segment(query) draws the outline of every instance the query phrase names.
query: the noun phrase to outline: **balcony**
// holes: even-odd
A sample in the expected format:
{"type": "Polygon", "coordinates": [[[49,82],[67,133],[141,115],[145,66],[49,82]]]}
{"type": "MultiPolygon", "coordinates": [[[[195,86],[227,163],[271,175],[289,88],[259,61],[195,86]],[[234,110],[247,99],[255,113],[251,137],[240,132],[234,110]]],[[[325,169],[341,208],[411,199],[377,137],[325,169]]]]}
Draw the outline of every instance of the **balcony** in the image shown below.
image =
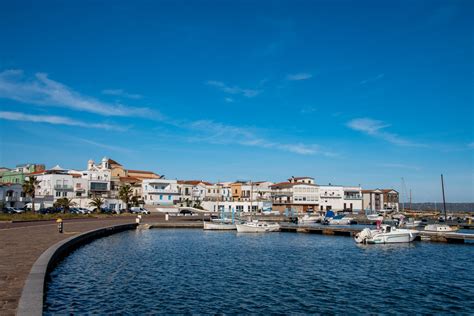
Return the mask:
{"type": "Polygon", "coordinates": [[[344,196],[344,199],[347,200],[361,200],[362,198],[362,196],[352,195],[351,195],[344,196]]]}
{"type": "Polygon", "coordinates": [[[54,186],[54,189],[57,190],[68,191],[72,191],[73,189],[73,187],[69,185],[58,185],[58,184],[54,186]]]}
{"type": "Polygon", "coordinates": [[[147,193],[152,194],[179,194],[178,190],[167,189],[151,188],[147,188],[149,189],[145,190],[147,193]]]}

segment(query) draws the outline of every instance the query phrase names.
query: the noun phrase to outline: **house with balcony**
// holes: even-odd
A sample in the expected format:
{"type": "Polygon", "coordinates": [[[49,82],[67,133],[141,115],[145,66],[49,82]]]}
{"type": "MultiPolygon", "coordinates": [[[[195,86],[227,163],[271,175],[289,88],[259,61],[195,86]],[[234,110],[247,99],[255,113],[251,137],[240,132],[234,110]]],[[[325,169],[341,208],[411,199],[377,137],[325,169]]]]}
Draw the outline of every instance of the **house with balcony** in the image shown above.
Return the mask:
{"type": "Polygon", "coordinates": [[[317,211],[319,206],[319,187],[314,184],[314,179],[309,177],[301,177],[301,179],[293,177],[286,182],[277,183],[270,186],[273,206],[272,207],[274,211],[278,211],[281,213],[288,211],[299,213],[303,213],[317,211]]]}
{"type": "Polygon", "coordinates": [[[142,191],[145,204],[156,205],[174,205],[178,201],[179,195],[178,185],[177,180],[165,179],[146,179],[142,181],[142,191]]]}
{"type": "Polygon", "coordinates": [[[377,211],[384,210],[397,211],[399,208],[399,195],[398,191],[391,189],[376,189],[372,190],[362,190],[363,200],[363,209],[368,210],[377,211]]]}
{"type": "Polygon", "coordinates": [[[4,170],[0,172],[0,181],[3,183],[10,183],[23,184],[27,176],[32,173],[44,171],[45,169],[44,164],[27,163],[25,164],[19,164],[13,169],[4,168],[4,170]]]}
{"type": "Polygon", "coordinates": [[[0,212],[2,207],[8,207],[21,208],[25,206],[25,204],[31,201],[30,197],[25,196],[21,184],[4,183],[0,183],[0,212]]]}

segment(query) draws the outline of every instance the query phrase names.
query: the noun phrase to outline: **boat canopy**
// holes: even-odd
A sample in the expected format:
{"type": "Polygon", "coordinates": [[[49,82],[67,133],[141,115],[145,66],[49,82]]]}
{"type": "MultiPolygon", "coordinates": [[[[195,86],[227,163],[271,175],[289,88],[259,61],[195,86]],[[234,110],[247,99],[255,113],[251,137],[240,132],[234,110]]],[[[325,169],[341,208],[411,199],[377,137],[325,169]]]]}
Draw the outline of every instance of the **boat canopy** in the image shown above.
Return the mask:
{"type": "Polygon", "coordinates": [[[334,217],[335,214],[334,213],[332,210],[328,210],[326,213],[326,217],[334,217]]]}

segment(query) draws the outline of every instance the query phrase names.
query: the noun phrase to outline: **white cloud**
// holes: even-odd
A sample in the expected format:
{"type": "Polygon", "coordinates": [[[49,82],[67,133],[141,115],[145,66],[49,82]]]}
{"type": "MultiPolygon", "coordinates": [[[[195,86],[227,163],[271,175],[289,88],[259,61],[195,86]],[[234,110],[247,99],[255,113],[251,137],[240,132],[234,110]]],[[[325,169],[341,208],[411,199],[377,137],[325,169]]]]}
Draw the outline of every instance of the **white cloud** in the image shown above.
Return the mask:
{"type": "Polygon", "coordinates": [[[215,144],[236,144],[244,146],[248,146],[269,149],[274,149],[304,155],[314,155],[318,154],[326,156],[335,156],[337,155],[322,148],[322,147],[316,144],[311,144],[297,143],[293,144],[283,143],[277,141],[273,141],[259,136],[256,130],[224,124],[208,120],[200,120],[187,125],[200,134],[196,137],[191,138],[192,141],[202,141],[215,144]]]}
{"type": "Polygon", "coordinates": [[[237,86],[229,86],[224,83],[220,81],[217,81],[211,80],[206,82],[207,85],[213,86],[228,94],[241,95],[250,98],[254,97],[258,95],[262,92],[261,90],[251,89],[244,89],[237,86]]]}
{"type": "Polygon", "coordinates": [[[230,103],[234,102],[234,99],[229,97],[227,97],[223,100],[225,100],[225,102],[230,103]]]}
{"type": "Polygon", "coordinates": [[[143,96],[139,94],[132,94],[127,92],[122,89],[104,89],[106,90],[102,90],[102,94],[116,96],[128,98],[133,99],[141,99],[143,96]]]}
{"type": "Polygon", "coordinates": [[[312,78],[312,74],[306,73],[297,73],[295,74],[291,74],[287,75],[287,80],[293,81],[297,81],[306,80],[312,78]]]}
{"type": "Polygon", "coordinates": [[[399,146],[414,147],[427,147],[427,144],[419,144],[403,138],[396,134],[384,131],[384,129],[390,126],[390,124],[386,124],[385,122],[368,118],[359,118],[351,120],[347,124],[347,126],[352,129],[366,134],[374,137],[379,138],[391,143],[399,146]]]}
{"type": "Polygon", "coordinates": [[[301,115],[302,114],[308,114],[316,112],[317,109],[315,107],[311,106],[306,106],[304,107],[300,110],[301,115]]]}
{"type": "Polygon", "coordinates": [[[160,114],[147,108],[132,107],[120,104],[112,104],[100,101],[92,97],[86,96],[79,93],[59,82],[49,79],[47,74],[43,73],[36,73],[33,78],[25,78],[22,70],[7,70],[0,73],[0,98],[4,98],[13,100],[24,103],[46,106],[51,106],[67,108],[79,111],[83,111],[108,116],[132,116],[145,117],[153,119],[157,119],[162,118],[160,114]]]}
{"type": "Polygon", "coordinates": [[[72,119],[67,117],[47,115],[34,115],[17,112],[0,111],[0,119],[15,121],[33,122],[40,123],[45,123],[57,125],[61,125],[76,126],[88,128],[95,128],[109,130],[126,130],[122,127],[121,127],[104,123],[89,123],[72,119]]]}

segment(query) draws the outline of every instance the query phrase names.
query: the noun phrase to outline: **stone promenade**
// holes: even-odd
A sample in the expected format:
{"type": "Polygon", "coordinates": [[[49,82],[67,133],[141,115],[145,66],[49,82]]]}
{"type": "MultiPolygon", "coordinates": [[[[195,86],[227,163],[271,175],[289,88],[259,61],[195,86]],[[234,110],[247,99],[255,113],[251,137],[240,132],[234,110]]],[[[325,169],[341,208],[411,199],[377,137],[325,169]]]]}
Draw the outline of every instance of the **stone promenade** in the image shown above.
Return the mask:
{"type": "MultiPolygon", "coordinates": [[[[59,241],[84,232],[104,227],[135,222],[135,217],[120,216],[100,219],[84,219],[64,220],[64,227],[65,230],[63,234],[58,233],[56,223],[52,221],[29,222],[23,223],[0,223],[0,315],[15,315],[17,306],[21,295],[23,286],[32,266],[38,257],[48,248],[59,241]]],[[[163,216],[143,216],[143,223],[157,222],[162,220],[163,216]]]]}

